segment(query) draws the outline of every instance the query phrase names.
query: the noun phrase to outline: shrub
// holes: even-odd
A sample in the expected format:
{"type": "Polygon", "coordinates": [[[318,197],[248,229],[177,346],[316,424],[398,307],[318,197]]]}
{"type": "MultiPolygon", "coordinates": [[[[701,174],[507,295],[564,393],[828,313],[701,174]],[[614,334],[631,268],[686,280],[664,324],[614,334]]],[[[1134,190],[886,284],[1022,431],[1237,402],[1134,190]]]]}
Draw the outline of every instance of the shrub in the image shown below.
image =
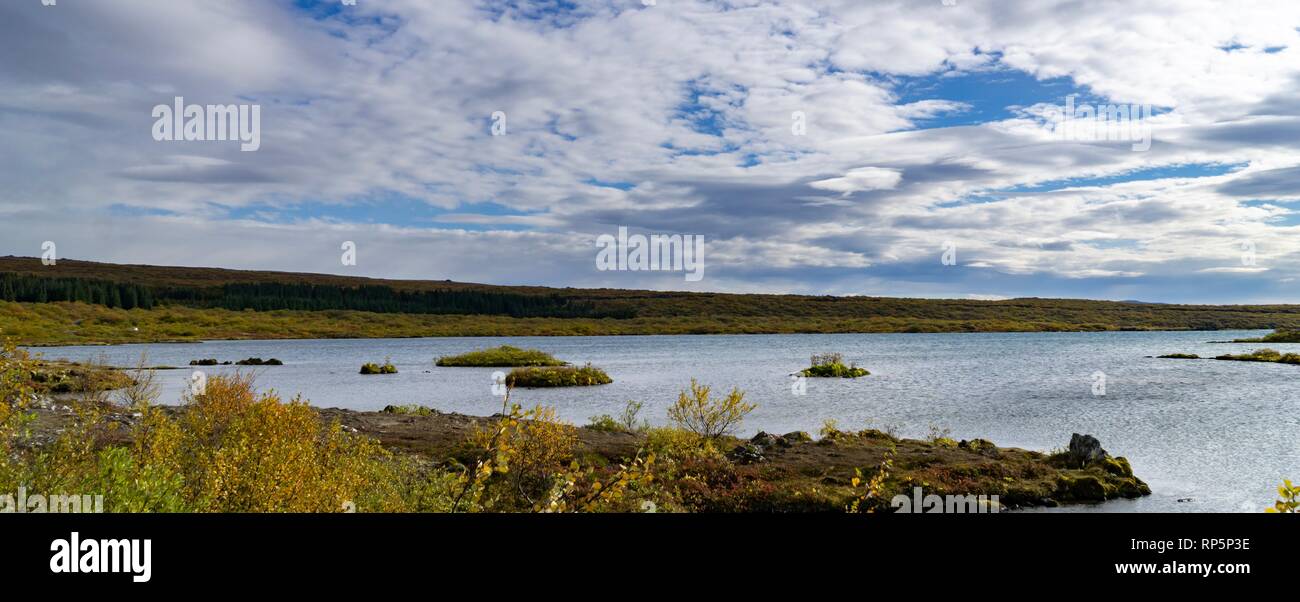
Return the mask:
{"type": "MultiPolygon", "coordinates": [[[[318,413],[299,398],[284,404],[275,394],[256,395],[251,376],[238,375],[212,377],[202,395],[193,396],[179,422],[179,441],[169,442],[169,437],[144,437],[144,443],[156,445],[160,438],[165,448],[174,448],[180,460],[173,463],[184,476],[188,494],[199,511],[246,512],[338,512],[346,502],[358,503],[375,476],[383,474],[382,465],[391,457],[374,439],[346,434],[337,421],[323,428],[318,413]]],[[[157,432],[165,434],[176,429],[165,426],[157,432]]]]}
{"type": "Polygon", "coordinates": [[[712,440],[703,437],[691,431],[675,427],[660,427],[647,429],[646,434],[646,448],[657,455],[674,460],[680,460],[692,458],[721,457],[721,453],[715,447],[712,440]]]}
{"type": "Polygon", "coordinates": [[[1273,513],[1300,513],[1300,487],[1295,486],[1288,480],[1284,480],[1283,485],[1278,488],[1280,499],[1276,501],[1273,507],[1266,509],[1266,512],[1273,513]]]}
{"type": "Polygon", "coordinates": [[[872,513],[878,508],[885,507],[887,503],[884,498],[885,484],[890,475],[893,465],[893,460],[896,453],[896,447],[891,446],[873,476],[864,482],[863,478],[864,474],[860,468],[854,468],[855,475],[849,483],[854,491],[854,496],[845,508],[846,513],[855,514],[863,512],[872,513]]]}
{"type": "Polygon", "coordinates": [[[613,432],[640,433],[646,431],[649,427],[648,421],[639,420],[638,416],[643,406],[641,402],[628,400],[618,419],[607,414],[591,417],[587,428],[600,431],[613,432]]]}
{"type": "Polygon", "coordinates": [[[509,373],[506,378],[507,387],[540,388],[576,386],[591,386],[613,383],[612,379],[602,370],[589,364],[579,367],[568,366],[548,367],[536,367],[516,368],[509,373]]]}
{"type": "Polygon", "coordinates": [[[931,425],[925,440],[939,447],[955,448],[958,447],[958,441],[950,437],[951,433],[951,429],[931,425]]]}
{"type": "Polygon", "coordinates": [[[745,416],[757,407],[743,402],[744,393],[735,387],[724,399],[712,399],[710,395],[710,386],[700,384],[693,378],[689,390],[681,392],[677,401],[668,411],[669,418],[680,427],[708,439],[716,439],[728,433],[742,422],[745,416]]]}
{"type": "MultiPolygon", "coordinates": [[[[345,433],[337,422],[323,426],[318,412],[299,399],[285,404],[273,394],[257,395],[250,376],[237,374],[210,378],[203,394],[187,396],[188,404],[176,411],[151,405],[153,388],[147,387],[123,394],[123,399],[132,399],[141,420],[133,427],[130,445],[103,445],[98,435],[113,427],[98,404],[79,399],[73,402],[74,420],[55,441],[43,446],[27,447],[17,456],[4,455],[2,485],[20,483],[33,490],[92,492],[103,496],[108,512],[338,512],[349,502],[362,509],[401,511],[418,499],[422,507],[434,506],[428,496],[418,497],[398,486],[444,478],[438,474],[424,475],[390,456],[374,439],[345,433]]],[[[0,373],[13,363],[4,358],[0,373]]]]}
{"type": "Polygon", "coordinates": [[[564,366],[566,362],[561,361],[542,351],[531,349],[522,349],[507,345],[503,345],[496,348],[479,350],[455,356],[442,356],[435,362],[437,366],[448,367],[513,367],[536,366],[564,366]]]}
{"type": "Polygon", "coordinates": [[[478,451],[473,468],[466,468],[458,478],[451,511],[529,510],[543,512],[599,511],[613,509],[626,511],[639,495],[652,493],[654,453],[643,455],[639,452],[631,462],[602,477],[592,468],[583,468],[572,458],[577,441],[572,427],[558,420],[553,408],[539,406],[526,412],[516,404],[512,406],[507,392],[501,418],[476,432],[470,439],[478,451]]]}

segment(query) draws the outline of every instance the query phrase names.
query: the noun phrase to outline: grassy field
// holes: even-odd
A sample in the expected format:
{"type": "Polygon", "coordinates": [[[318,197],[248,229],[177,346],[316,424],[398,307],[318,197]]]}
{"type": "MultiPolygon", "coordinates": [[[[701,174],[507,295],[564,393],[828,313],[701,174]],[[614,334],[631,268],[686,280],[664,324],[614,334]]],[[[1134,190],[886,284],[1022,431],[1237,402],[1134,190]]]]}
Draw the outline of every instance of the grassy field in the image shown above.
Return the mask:
{"type": "MultiPolygon", "coordinates": [[[[0,258],[0,273],[133,284],[175,295],[177,287],[202,293],[209,304],[215,291],[232,284],[306,284],[329,287],[388,287],[397,291],[476,291],[510,298],[541,297],[594,314],[620,317],[516,317],[494,313],[385,313],[347,309],[281,309],[261,311],[198,307],[175,301],[160,302],[151,309],[126,309],[82,302],[0,302],[0,335],[27,345],[106,344],[227,339],[334,338],[385,338],[451,336],[514,336],[896,332],[996,332],[1144,330],[1300,329],[1300,305],[1213,306],[1056,299],[1015,299],[999,301],[665,292],[606,289],[570,289],[498,286],[437,281],[392,281],[325,275],[120,265],[63,260],[56,266],[43,266],[34,258],[0,258]]],[[[295,297],[277,299],[289,303],[301,301],[295,297]]],[[[277,290],[269,295],[301,294],[277,290]]]]}
{"type": "MultiPolygon", "coordinates": [[[[11,337],[22,345],[111,344],[216,340],[440,337],[445,336],[572,336],[595,335],[828,333],[1097,331],[1120,329],[1120,325],[1058,321],[953,320],[894,317],[841,318],[732,316],[698,317],[693,316],[616,319],[511,318],[507,316],[390,314],[338,310],[320,311],[298,311],[282,310],[263,312],[178,307],[124,310],[80,303],[0,303],[0,336],[11,337]]],[[[1186,324],[1149,322],[1140,329],[1190,329],[1186,324]]],[[[1232,326],[1236,328],[1265,328],[1261,324],[1250,322],[1232,326]]]]}

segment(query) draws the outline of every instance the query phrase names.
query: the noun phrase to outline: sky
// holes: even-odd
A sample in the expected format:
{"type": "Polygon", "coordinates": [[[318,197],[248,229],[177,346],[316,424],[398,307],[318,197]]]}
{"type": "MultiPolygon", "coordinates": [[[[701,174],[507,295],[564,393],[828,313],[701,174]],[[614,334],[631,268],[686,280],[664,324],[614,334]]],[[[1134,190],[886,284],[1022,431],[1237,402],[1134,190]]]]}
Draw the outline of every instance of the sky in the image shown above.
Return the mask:
{"type": "Polygon", "coordinates": [[[1292,0],[1224,2],[1196,0],[653,0],[274,0],[7,0],[0,4],[0,255],[41,256],[44,241],[56,243],[58,257],[120,263],[225,267],[544,286],[958,298],[1063,297],[1189,303],[1300,303],[1300,4],[1292,0]],[[692,282],[680,271],[598,270],[598,239],[622,228],[634,233],[704,237],[704,277],[692,282]],[[246,152],[236,140],[158,140],[156,109],[180,97],[188,104],[257,107],[258,149],[246,152]],[[1140,118],[1095,125],[1081,107],[1128,107],[1140,118]],[[342,261],[345,241],[355,243],[355,265],[342,261]]]}

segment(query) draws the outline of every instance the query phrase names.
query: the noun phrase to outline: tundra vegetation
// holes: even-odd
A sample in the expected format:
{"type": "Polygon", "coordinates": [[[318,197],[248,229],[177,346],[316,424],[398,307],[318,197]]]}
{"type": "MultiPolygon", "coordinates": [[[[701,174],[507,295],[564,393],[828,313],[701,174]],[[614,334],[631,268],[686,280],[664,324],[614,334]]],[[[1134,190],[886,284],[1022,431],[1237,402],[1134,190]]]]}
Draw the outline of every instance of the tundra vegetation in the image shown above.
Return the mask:
{"type": "Polygon", "coordinates": [[[478,350],[458,355],[441,357],[435,362],[438,367],[514,367],[539,366],[564,366],[566,362],[561,361],[546,353],[535,349],[522,349],[508,345],[502,345],[495,348],[478,350]]]}
{"type": "Polygon", "coordinates": [[[842,354],[835,352],[829,353],[811,355],[811,366],[801,371],[800,374],[807,377],[847,378],[856,378],[869,375],[869,371],[858,367],[854,364],[845,365],[842,354]]]}

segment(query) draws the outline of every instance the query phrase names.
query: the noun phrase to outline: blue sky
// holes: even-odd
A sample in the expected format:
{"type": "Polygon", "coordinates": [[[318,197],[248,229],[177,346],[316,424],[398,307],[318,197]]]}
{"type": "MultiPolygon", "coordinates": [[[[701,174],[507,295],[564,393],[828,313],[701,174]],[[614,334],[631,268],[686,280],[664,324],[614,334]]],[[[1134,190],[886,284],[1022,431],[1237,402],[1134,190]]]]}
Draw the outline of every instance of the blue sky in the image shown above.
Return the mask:
{"type": "Polygon", "coordinates": [[[151,2],[108,0],[55,6],[5,4],[0,11],[0,210],[0,254],[37,255],[43,240],[57,241],[64,256],[96,260],[563,286],[963,298],[1078,297],[1176,302],[1300,302],[1293,283],[1300,274],[1300,111],[1299,7],[1280,0],[1223,12],[1209,2],[1161,3],[960,0],[955,4],[901,0],[660,0],[653,6],[617,0],[359,0],[355,6],[321,0],[151,2]],[[178,96],[195,103],[249,103],[261,106],[261,148],[247,153],[228,141],[159,142],[151,139],[152,109],[178,96]],[[668,272],[608,272],[595,269],[595,238],[622,228],[646,234],[694,234],[706,238],[705,278],[697,283],[668,272]],[[1067,102],[1080,110],[1116,105],[1148,107],[1150,118],[1082,129],[1084,113],[1062,120],[1067,102]],[[361,259],[355,267],[337,261],[341,242],[356,241],[361,259]],[[957,250],[954,266],[941,261],[947,248],[957,250]]]}

